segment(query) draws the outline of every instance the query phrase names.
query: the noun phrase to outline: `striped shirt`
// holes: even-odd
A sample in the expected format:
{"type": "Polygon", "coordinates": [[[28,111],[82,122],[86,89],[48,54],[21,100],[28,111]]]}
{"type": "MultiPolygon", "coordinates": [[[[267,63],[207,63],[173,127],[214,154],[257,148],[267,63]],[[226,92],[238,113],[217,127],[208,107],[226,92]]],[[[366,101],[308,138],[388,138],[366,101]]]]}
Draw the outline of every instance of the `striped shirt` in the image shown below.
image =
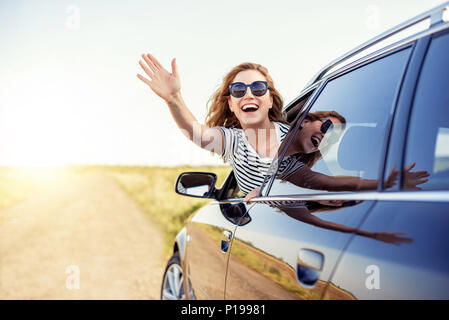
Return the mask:
{"type": "MultiPolygon", "coordinates": [[[[277,177],[283,178],[305,165],[292,156],[284,158],[281,164],[273,164],[277,167],[269,170],[274,158],[265,157],[265,159],[259,155],[249,143],[246,138],[243,129],[219,127],[223,131],[224,140],[223,157],[231,166],[234,172],[240,190],[246,194],[255,188],[259,187],[263,184],[264,179],[268,172],[277,172],[277,177]]],[[[278,122],[273,122],[275,127],[279,146],[285,138],[290,128],[289,125],[278,122]]]]}

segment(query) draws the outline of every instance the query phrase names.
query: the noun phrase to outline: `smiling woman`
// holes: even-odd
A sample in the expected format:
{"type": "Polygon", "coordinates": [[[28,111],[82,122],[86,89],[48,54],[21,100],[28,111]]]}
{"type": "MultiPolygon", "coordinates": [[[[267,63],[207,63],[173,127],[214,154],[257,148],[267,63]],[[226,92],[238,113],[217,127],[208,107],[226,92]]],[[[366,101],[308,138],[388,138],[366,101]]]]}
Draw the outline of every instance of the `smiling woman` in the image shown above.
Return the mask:
{"type": "Polygon", "coordinates": [[[149,78],[137,74],[138,78],[147,85],[166,102],[173,117],[178,126],[188,138],[204,149],[214,152],[222,157],[232,166],[240,189],[246,194],[261,185],[281,142],[285,137],[289,127],[283,120],[282,113],[282,100],[266,68],[258,64],[252,63],[243,63],[235,67],[225,76],[221,85],[212,96],[209,110],[206,125],[200,125],[184,102],[181,95],[180,78],[175,58],[172,62],[172,73],[164,69],[155,57],[150,54],[143,54],[140,65],[149,78]]]}

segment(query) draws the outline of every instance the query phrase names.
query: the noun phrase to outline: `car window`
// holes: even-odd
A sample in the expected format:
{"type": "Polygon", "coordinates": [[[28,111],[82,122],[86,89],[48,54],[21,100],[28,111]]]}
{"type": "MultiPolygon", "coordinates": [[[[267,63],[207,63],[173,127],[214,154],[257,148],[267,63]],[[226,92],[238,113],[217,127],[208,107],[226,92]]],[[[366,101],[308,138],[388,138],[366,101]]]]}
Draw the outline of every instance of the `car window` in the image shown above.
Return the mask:
{"type": "MultiPolygon", "coordinates": [[[[294,136],[283,158],[273,163],[277,170],[276,177],[269,195],[313,193],[327,191],[350,191],[376,189],[381,164],[387,126],[392,110],[394,100],[411,50],[408,47],[358,68],[329,81],[313,105],[311,109],[296,131],[291,129],[289,136],[294,136]]],[[[288,137],[283,141],[288,143],[288,137]]],[[[281,146],[281,151],[287,146],[281,146]]]]}
{"type": "Polygon", "coordinates": [[[418,82],[410,121],[406,147],[405,166],[414,164],[414,172],[422,172],[422,176],[403,173],[403,179],[402,188],[410,190],[426,190],[449,189],[449,61],[448,57],[449,51],[449,32],[436,37],[431,41],[418,82]],[[420,178],[418,186],[412,182],[420,178]]]}

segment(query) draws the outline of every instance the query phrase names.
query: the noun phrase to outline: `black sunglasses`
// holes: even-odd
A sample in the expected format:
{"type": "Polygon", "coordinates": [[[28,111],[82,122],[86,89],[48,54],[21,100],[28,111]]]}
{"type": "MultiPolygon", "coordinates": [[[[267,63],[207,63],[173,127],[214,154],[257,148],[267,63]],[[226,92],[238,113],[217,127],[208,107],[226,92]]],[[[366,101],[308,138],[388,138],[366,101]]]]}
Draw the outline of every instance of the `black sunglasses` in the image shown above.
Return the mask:
{"type": "Polygon", "coordinates": [[[324,134],[326,134],[329,130],[329,128],[331,133],[328,140],[328,142],[332,144],[337,142],[339,138],[339,135],[333,131],[334,127],[334,126],[333,122],[329,119],[321,119],[319,120],[324,121],[321,126],[320,131],[324,134]]]}
{"type": "Polygon", "coordinates": [[[251,91],[254,96],[262,96],[267,92],[268,88],[268,83],[265,81],[256,81],[248,85],[244,83],[240,82],[231,83],[229,86],[229,91],[232,96],[238,98],[245,96],[247,89],[247,87],[250,87],[251,91]]]}
{"type": "Polygon", "coordinates": [[[327,134],[326,133],[329,129],[329,128],[333,129],[333,122],[329,119],[319,119],[321,120],[325,120],[322,124],[320,130],[323,134],[327,134]]]}

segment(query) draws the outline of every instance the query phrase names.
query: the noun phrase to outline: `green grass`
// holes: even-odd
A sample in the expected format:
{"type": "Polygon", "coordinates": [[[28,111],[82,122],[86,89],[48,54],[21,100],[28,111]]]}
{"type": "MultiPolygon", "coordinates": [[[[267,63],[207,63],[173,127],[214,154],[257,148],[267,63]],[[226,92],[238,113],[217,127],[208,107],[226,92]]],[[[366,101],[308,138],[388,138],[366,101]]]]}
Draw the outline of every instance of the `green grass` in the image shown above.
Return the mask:
{"type": "Polygon", "coordinates": [[[175,193],[174,186],[177,177],[183,172],[189,171],[214,172],[217,176],[217,186],[220,186],[231,170],[228,166],[210,166],[194,167],[190,166],[170,167],[150,167],[128,166],[73,166],[69,168],[74,172],[80,174],[88,172],[99,172],[110,175],[133,200],[139,205],[142,210],[161,230],[164,236],[164,256],[170,255],[173,248],[173,242],[176,235],[182,228],[191,214],[209,202],[211,200],[182,196],[175,193]]]}
{"type": "MultiPolygon", "coordinates": [[[[180,173],[187,171],[195,171],[214,172],[217,176],[217,186],[221,185],[231,170],[228,166],[211,166],[193,167],[189,166],[171,167],[106,166],[70,166],[61,170],[79,175],[96,172],[111,176],[130,197],[139,205],[142,210],[160,229],[164,235],[164,255],[170,255],[176,234],[180,231],[191,214],[211,200],[182,196],[175,193],[174,186],[176,179],[180,173]]],[[[0,167],[0,210],[14,205],[26,199],[36,190],[51,180],[51,169],[27,169],[0,167]]]]}
{"type": "Polygon", "coordinates": [[[121,168],[108,168],[107,170],[130,197],[135,200],[144,212],[160,227],[164,234],[164,253],[171,253],[175,236],[182,228],[191,214],[210,201],[208,200],[183,196],[176,194],[174,190],[175,181],[179,174],[186,171],[191,171],[214,172],[217,176],[217,186],[220,186],[230,171],[230,167],[176,167],[172,168],[160,167],[123,167],[121,168]]]}

